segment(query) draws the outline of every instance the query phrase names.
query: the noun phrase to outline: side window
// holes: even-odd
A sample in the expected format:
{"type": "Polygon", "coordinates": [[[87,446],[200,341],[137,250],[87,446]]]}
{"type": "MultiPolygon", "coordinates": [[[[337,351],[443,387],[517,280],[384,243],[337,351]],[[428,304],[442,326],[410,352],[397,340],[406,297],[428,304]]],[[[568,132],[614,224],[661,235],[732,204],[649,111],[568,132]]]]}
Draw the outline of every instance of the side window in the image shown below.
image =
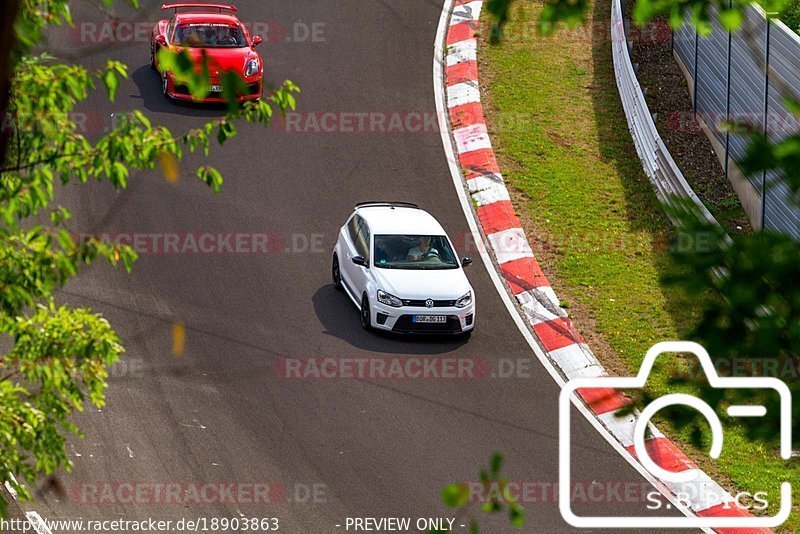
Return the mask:
{"type": "Polygon", "coordinates": [[[173,33],[175,28],[175,18],[173,17],[169,22],[167,27],[166,36],[169,42],[173,42],[175,40],[174,37],[173,33]]]}
{"type": "Polygon", "coordinates": [[[348,223],[347,228],[349,237],[352,243],[357,247],[358,237],[357,239],[359,227],[362,219],[359,215],[354,215],[348,223]]]}
{"type": "Polygon", "coordinates": [[[356,248],[359,254],[365,258],[368,264],[369,262],[369,252],[370,234],[369,229],[366,223],[363,219],[360,219],[359,224],[359,229],[356,244],[356,248]]]}

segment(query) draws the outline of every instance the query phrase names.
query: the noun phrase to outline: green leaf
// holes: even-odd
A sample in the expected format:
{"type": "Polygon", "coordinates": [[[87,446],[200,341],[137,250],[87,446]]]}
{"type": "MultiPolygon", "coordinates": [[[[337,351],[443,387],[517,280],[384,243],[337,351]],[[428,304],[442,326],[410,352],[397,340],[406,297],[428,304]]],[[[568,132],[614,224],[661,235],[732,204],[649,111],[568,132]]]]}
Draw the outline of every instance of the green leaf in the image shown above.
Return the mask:
{"type": "Polygon", "coordinates": [[[219,193],[221,186],[223,183],[223,178],[220,172],[212,166],[205,166],[198,169],[197,174],[200,179],[212,188],[215,194],[219,193]]]}
{"type": "Polygon", "coordinates": [[[480,509],[485,513],[496,513],[502,510],[503,506],[499,501],[493,500],[483,504],[480,509]]]}
{"type": "Polygon", "coordinates": [[[466,484],[462,484],[450,483],[442,490],[441,495],[442,502],[447,506],[452,507],[462,507],[468,504],[470,491],[466,484]]]}
{"type": "Polygon", "coordinates": [[[720,22],[725,30],[732,31],[737,30],[742,24],[744,17],[742,12],[738,9],[725,9],[719,12],[720,22]]]}
{"type": "Polygon", "coordinates": [[[520,528],[524,525],[525,521],[525,517],[523,509],[516,503],[512,503],[509,507],[509,519],[512,525],[512,526],[520,528]]]}
{"type": "Polygon", "coordinates": [[[491,464],[490,468],[492,477],[496,479],[499,475],[502,466],[503,458],[502,453],[497,452],[492,455],[491,460],[491,464]]]}
{"type": "Polygon", "coordinates": [[[112,70],[108,70],[103,73],[101,79],[107,90],[109,101],[114,102],[115,100],[116,92],[119,86],[118,74],[112,70]]]}

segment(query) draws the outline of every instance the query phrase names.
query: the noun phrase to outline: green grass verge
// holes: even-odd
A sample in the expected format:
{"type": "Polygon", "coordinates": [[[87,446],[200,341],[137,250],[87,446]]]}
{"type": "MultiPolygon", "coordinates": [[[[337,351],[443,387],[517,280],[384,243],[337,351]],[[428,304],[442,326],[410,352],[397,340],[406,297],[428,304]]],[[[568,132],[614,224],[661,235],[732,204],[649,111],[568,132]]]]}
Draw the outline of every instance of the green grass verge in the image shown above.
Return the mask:
{"type": "MultiPolygon", "coordinates": [[[[528,230],[536,234],[536,253],[559,294],[594,349],[599,359],[613,371],[635,372],[648,348],[657,341],[685,338],[697,317],[699,304],[662,285],[660,277],[680,270],[669,262],[664,246],[671,237],[671,228],[635,153],[620,102],[613,73],[608,26],[610,1],[593,6],[594,30],[571,31],[553,38],[539,38],[534,30],[541,2],[516,2],[502,44],[491,47],[481,35],[480,69],[489,129],[506,180],[514,194],[516,207],[528,230]]],[[[730,490],[765,491],[776,505],[780,480],[800,480],[800,462],[792,461],[789,468],[776,454],[746,440],[739,428],[728,429],[723,456],[715,463],[705,460],[707,453],[691,445],[688,433],[669,428],[662,420],[660,424],[695,460],[730,490]]],[[[667,392],[667,369],[661,364],[649,384],[657,395],[667,392]]],[[[800,528],[797,507],[785,530],[800,528]]]]}

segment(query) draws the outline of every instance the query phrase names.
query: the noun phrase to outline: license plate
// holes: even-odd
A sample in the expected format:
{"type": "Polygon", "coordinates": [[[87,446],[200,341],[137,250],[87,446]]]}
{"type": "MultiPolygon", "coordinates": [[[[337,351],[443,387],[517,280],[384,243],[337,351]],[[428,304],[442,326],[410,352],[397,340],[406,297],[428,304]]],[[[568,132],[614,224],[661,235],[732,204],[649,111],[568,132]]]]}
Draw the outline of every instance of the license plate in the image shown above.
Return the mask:
{"type": "Polygon", "coordinates": [[[217,93],[222,92],[222,86],[220,85],[211,85],[209,88],[209,92],[215,92],[217,93]]]}
{"type": "Polygon", "coordinates": [[[417,323],[446,323],[447,319],[447,316],[441,315],[416,315],[412,317],[412,322],[417,323]]]}

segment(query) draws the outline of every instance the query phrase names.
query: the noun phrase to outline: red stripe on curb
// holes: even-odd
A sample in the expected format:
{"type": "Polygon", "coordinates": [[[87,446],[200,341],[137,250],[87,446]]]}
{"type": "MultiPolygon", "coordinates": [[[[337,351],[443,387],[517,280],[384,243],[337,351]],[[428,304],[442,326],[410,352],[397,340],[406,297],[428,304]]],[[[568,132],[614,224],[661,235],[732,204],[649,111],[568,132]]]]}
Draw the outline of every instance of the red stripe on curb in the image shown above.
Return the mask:
{"type": "Polygon", "coordinates": [[[478,21],[466,21],[451,26],[450,25],[446,40],[447,47],[457,42],[458,42],[473,38],[475,35],[475,31],[478,25],[478,21]]]}
{"type": "Polygon", "coordinates": [[[478,124],[485,124],[485,121],[481,104],[476,102],[453,107],[449,111],[453,129],[457,129],[463,127],[478,124]]]}
{"type": "Polygon", "coordinates": [[[522,258],[504,263],[500,267],[502,273],[514,295],[540,287],[549,287],[550,285],[539,264],[534,258],[522,258]]]}
{"type": "MultiPolygon", "coordinates": [[[[672,442],[666,438],[660,437],[647,440],[645,444],[646,449],[651,459],[661,468],[673,472],[680,472],[689,469],[697,468],[697,465],[690,459],[672,442]]],[[[633,445],[626,448],[632,455],[637,456],[633,445]]]]}
{"type": "Polygon", "coordinates": [[[549,352],[577,343],[583,343],[583,340],[572,322],[570,318],[559,318],[534,325],[534,329],[537,335],[544,346],[545,350],[549,352]]]}
{"type": "Polygon", "coordinates": [[[463,171],[464,169],[466,179],[474,178],[486,174],[495,173],[499,173],[499,168],[492,149],[480,149],[460,154],[459,158],[463,171]]]}
{"type": "MultiPolygon", "coordinates": [[[[695,512],[700,517],[752,517],[751,513],[738,507],[735,503],[729,503],[727,510],[724,503],[702,510],[695,512]]],[[[719,534],[771,534],[774,532],[770,529],[758,528],[718,528],[714,530],[719,534]]]]}
{"type": "Polygon", "coordinates": [[[471,82],[477,85],[478,75],[478,67],[476,61],[467,61],[448,66],[446,68],[446,85],[449,87],[461,83],[471,82]]]}
{"type": "Polygon", "coordinates": [[[520,222],[515,213],[513,206],[510,201],[498,201],[477,208],[477,215],[486,234],[491,234],[512,228],[517,228],[521,226],[520,222]]]}
{"type": "Polygon", "coordinates": [[[581,388],[576,391],[589,406],[593,412],[598,415],[620,409],[632,402],[617,390],[610,388],[581,388]]]}

